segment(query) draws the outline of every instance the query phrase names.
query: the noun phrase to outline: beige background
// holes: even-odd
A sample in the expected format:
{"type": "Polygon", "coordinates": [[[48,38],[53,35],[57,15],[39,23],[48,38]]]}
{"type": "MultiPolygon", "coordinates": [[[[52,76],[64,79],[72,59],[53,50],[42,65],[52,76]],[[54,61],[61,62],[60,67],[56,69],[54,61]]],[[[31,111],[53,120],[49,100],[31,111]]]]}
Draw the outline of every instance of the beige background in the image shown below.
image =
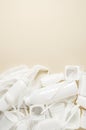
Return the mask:
{"type": "Polygon", "coordinates": [[[0,0],[0,71],[2,71],[13,66],[21,64],[27,64],[31,66],[35,64],[40,64],[48,66],[51,70],[55,71],[55,72],[64,70],[64,66],[68,64],[75,64],[84,65],[86,66],[86,34],[86,0],[0,0]]]}
{"type": "Polygon", "coordinates": [[[86,54],[86,0],[0,0],[0,71],[2,71],[13,66],[21,64],[27,64],[31,66],[35,64],[40,64],[48,66],[54,71],[62,71],[64,70],[64,66],[68,64],[74,64],[85,65],[86,67],[86,62],[85,58],[86,54]]]}

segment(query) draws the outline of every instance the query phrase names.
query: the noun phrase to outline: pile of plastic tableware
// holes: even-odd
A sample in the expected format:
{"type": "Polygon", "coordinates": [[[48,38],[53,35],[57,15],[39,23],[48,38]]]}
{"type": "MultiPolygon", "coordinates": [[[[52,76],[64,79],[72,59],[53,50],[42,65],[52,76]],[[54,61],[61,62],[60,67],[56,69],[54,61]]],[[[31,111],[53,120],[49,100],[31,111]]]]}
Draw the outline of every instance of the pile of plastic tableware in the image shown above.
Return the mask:
{"type": "Polygon", "coordinates": [[[85,72],[81,70],[80,66],[72,65],[65,66],[64,73],[50,73],[47,67],[42,66],[40,65],[36,65],[31,68],[25,65],[20,65],[22,66],[15,67],[8,70],[0,74],[0,130],[75,130],[80,128],[80,127],[86,130],[86,74],[85,72]]]}

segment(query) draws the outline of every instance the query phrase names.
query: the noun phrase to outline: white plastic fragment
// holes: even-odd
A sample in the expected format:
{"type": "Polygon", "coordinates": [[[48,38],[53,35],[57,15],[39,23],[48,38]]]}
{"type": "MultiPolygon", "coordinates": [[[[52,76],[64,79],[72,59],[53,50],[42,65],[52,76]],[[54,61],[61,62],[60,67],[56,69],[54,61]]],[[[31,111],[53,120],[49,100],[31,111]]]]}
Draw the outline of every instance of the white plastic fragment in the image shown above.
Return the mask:
{"type": "Polygon", "coordinates": [[[79,94],[82,96],[86,96],[86,72],[82,72],[79,83],[79,94]]]}
{"type": "Polygon", "coordinates": [[[8,70],[3,73],[1,73],[0,78],[1,79],[3,79],[9,77],[16,76],[14,75],[19,76],[17,75],[23,72],[27,72],[29,70],[28,66],[24,65],[19,65],[21,66],[14,67],[8,70]]]}
{"type": "Polygon", "coordinates": [[[57,73],[53,74],[49,74],[45,76],[41,79],[41,82],[42,86],[47,86],[58,83],[59,81],[64,80],[64,74],[62,73],[57,73]]]}
{"type": "Polygon", "coordinates": [[[15,129],[16,130],[28,130],[29,128],[28,129],[28,124],[26,119],[24,119],[20,121],[16,124],[15,129]]]}
{"type": "Polygon", "coordinates": [[[68,105],[65,112],[65,117],[64,118],[65,122],[63,126],[64,128],[69,129],[78,129],[80,126],[80,111],[79,106],[75,105],[71,103],[72,104],[68,104],[68,105]]]}
{"type": "Polygon", "coordinates": [[[65,67],[65,79],[68,80],[79,80],[81,72],[80,70],[80,66],[75,66],[69,65],[65,67]]]}
{"type": "Polygon", "coordinates": [[[27,125],[24,121],[23,125],[22,123],[17,126],[16,130],[28,130],[27,125]]]}
{"type": "Polygon", "coordinates": [[[59,120],[55,119],[51,118],[53,119],[47,119],[40,122],[35,126],[33,130],[61,130],[61,126],[58,121],[59,120]]]}
{"type": "Polygon", "coordinates": [[[64,100],[66,98],[76,95],[78,92],[77,86],[75,82],[63,82],[65,83],[61,83],[50,86],[43,88],[41,88],[33,92],[30,96],[25,99],[25,101],[26,105],[35,104],[48,104],[58,101],[64,100]]]}
{"type": "Polygon", "coordinates": [[[33,80],[34,82],[37,77],[38,76],[42,74],[42,73],[46,74],[44,73],[48,73],[48,68],[44,66],[40,65],[35,65],[26,75],[31,82],[32,82],[33,80]]]}
{"type": "Polygon", "coordinates": [[[64,116],[65,110],[65,106],[66,108],[65,103],[61,102],[60,103],[56,103],[52,104],[49,108],[49,110],[51,113],[52,118],[55,118],[59,120],[64,121],[63,114],[64,116]]]}
{"type": "Polygon", "coordinates": [[[70,65],[65,67],[65,76],[64,78],[64,73],[58,73],[50,74],[47,67],[40,65],[36,65],[31,68],[28,68],[28,66],[24,65],[12,68],[5,72],[0,74],[0,130],[73,130],[77,129],[81,127],[86,130],[86,111],[83,109],[86,109],[86,87],[85,89],[86,83],[86,72],[81,72],[80,67],[81,66],[75,66],[70,65]],[[81,111],[81,106],[82,108],[82,114],[81,111]],[[80,116],[81,113],[81,118],[80,116]]]}
{"type": "Polygon", "coordinates": [[[0,129],[3,130],[9,130],[14,124],[18,122],[19,119],[17,114],[13,112],[9,112],[8,111],[4,112],[4,113],[0,121],[0,129]]]}
{"type": "Polygon", "coordinates": [[[80,123],[80,127],[84,129],[86,129],[86,110],[82,110],[81,118],[80,123]]]}
{"type": "MultiPolygon", "coordinates": [[[[20,80],[16,82],[8,91],[0,100],[0,111],[4,111],[8,109],[14,105],[15,105],[19,102],[18,101],[20,94],[26,90],[27,92],[27,83],[26,83],[22,80],[20,80]]],[[[28,82],[28,81],[27,80],[27,82],[28,82]]]]}
{"type": "Polygon", "coordinates": [[[45,118],[45,114],[42,114],[41,115],[42,111],[44,111],[44,105],[34,105],[30,106],[30,116],[32,120],[44,120],[45,118]]]}
{"type": "Polygon", "coordinates": [[[82,107],[86,109],[86,97],[81,96],[79,95],[77,100],[77,104],[82,107]]]}
{"type": "Polygon", "coordinates": [[[47,73],[48,75],[48,68],[44,66],[40,65],[36,65],[30,69],[30,71],[25,74],[25,77],[27,77],[29,81],[28,87],[30,88],[30,91],[34,91],[36,89],[41,87],[40,78],[46,75],[47,73]]]}
{"type": "Polygon", "coordinates": [[[5,96],[3,96],[0,100],[0,111],[2,111],[2,112],[7,110],[10,109],[10,104],[7,103],[5,99],[5,96]]]}

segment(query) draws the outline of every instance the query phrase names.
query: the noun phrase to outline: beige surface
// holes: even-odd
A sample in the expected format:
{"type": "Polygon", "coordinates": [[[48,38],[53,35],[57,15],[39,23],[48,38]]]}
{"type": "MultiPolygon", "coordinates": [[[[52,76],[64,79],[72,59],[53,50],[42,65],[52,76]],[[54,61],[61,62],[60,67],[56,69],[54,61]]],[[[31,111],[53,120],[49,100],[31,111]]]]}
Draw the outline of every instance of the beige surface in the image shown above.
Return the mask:
{"type": "Polygon", "coordinates": [[[48,66],[54,71],[63,71],[65,65],[68,64],[76,64],[85,65],[86,67],[86,62],[85,58],[86,54],[86,0],[0,0],[0,69],[1,71],[12,66],[17,65],[24,63],[29,65],[31,66],[38,63],[38,64],[42,64],[48,66]]]}
{"type": "Polygon", "coordinates": [[[86,0],[0,0],[0,71],[4,71],[3,70],[15,65],[23,64],[27,64],[31,66],[35,64],[40,64],[48,66],[55,72],[64,70],[64,66],[68,64],[74,64],[85,65],[86,67],[86,58],[85,60],[86,52],[86,0]]]}

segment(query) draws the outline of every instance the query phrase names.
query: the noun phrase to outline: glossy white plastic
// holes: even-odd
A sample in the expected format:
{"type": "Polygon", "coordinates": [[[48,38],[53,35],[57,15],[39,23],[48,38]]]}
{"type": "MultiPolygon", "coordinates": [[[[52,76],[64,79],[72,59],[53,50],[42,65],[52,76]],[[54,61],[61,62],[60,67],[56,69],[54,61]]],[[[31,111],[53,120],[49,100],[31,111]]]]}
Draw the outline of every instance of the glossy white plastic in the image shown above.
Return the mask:
{"type": "Polygon", "coordinates": [[[49,104],[51,103],[60,101],[65,99],[66,98],[76,95],[78,92],[77,86],[75,82],[63,82],[65,83],[61,83],[53,85],[43,88],[41,88],[33,92],[32,93],[29,97],[25,98],[24,100],[27,105],[32,104],[49,104]]]}

